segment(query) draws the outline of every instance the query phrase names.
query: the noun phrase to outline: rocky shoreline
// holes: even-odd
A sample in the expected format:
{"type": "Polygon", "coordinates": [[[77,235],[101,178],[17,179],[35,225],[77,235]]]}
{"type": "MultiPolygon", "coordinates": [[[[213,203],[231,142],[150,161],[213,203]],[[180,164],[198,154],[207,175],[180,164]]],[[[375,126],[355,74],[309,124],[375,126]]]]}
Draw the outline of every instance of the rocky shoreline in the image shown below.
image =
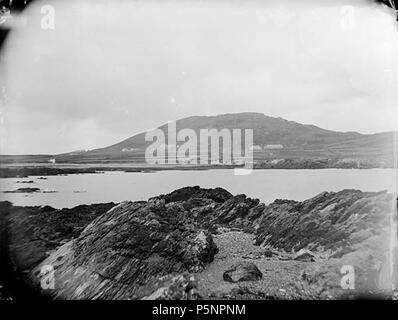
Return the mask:
{"type": "MultiPolygon", "coordinates": [[[[184,188],[145,201],[84,205],[69,209],[56,209],[49,207],[17,207],[8,202],[0,202],[1,236],[1,254],[7,264],[2,263],[0,284],[7,289],[7,276],[17,280],[22,291],[31,290],[37,297],[55,299],[326,299],[372,295],[389,295],[386,276],[390,214],[392,210],[393,196],[385,192],[362,192],[358,190],[345,190],[338,192],[325,192],[305,201],[276,200],[268,206],[245,195],[233,195],[221,188],[204,189],[197,186],[184,188]],[[344,264],[355,267],[355,290],[344,290],[341,286],[341,268],[344,264]],[[48,281],[48,265],[54,272],[54,289],[43,287],[43,281],[48,281]]],[[[24,293],[10,294],[14,299],[24,299],[24,293]]]]}

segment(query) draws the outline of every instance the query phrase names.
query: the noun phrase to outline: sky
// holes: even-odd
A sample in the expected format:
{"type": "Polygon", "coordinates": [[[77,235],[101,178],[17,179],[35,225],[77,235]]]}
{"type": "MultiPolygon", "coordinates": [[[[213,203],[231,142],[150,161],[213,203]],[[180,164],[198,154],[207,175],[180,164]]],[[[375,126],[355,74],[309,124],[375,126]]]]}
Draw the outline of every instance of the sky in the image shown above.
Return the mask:
{"type": "Polygon", "coordinates": [[[242,112],[258,112],[332,130],[370,133],[398,130],[398,114],[394,109],[398,96],[398,34],[393,12],[368,0],[334,1],[249,1],[233,0],[109,1],[71,0],[54,2],[54,29],[42,29],[43,2],[36,2],[17,19],[0,56],[0,153],[5,154],[52,154],[107,146],[168,121],[194,115],[211,115],[242,112]]]}

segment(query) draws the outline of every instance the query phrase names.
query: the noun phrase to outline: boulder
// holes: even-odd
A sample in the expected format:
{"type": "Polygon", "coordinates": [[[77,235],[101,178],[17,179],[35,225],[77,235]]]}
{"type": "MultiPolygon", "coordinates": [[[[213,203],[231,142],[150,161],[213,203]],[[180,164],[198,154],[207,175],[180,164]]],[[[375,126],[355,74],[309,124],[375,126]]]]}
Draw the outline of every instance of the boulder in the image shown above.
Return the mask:
{"type": "Polygon", "coordinates": [[[250,262],[243,261],[234,264],[229,267],[223,274],[223,279],[226,281],[230,282],[253,281],[258,280],[262,278],[262,274],[261,272],[254,263],[250,262]]]}

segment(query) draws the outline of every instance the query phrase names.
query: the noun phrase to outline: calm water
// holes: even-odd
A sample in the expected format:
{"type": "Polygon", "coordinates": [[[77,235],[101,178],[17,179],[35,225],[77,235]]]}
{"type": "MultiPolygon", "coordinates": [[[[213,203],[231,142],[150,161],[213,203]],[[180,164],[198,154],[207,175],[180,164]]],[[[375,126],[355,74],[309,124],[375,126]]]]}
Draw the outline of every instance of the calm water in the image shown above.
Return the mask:
{"type": "Polygon", "coordinates": [[[377,191],[384,190],[395,191],[395,185],[397,181],[396,171],[392,169],[376,169],[364,170],[346,169],[298,170],[254,170],[250,175],[236,176],[233,170],[220,170],[196,171],[163,171],[151,173],[138,173],[108,172],[101,174],[75,174],[64,176],[47,176],[45,180],[41,180],[37,177],[0,179],[0,190],[5,191],[25,187],[37,187],[44,191],[57,191],[53,193],[18,193],[12,194],[0,193],[0,200],[8,200],[18,205],[50,205],[57,208],[72,207],[81,204],[85,204],[105,202],[119,202],[125,200],[145,200],[153,196],[170,192],[178,188],[190,185],[199,185],[203,187],[222,187],[234,194],[244,193],[251,197],[258,198],[267,204],[278,198],[302,200],[312,197],[323,191],[337,191],[348,188],[359,189],[365,191],[377,191]],[[17,181],[28,181],[33,179],[34,183],[17,183],[17,181]]]}

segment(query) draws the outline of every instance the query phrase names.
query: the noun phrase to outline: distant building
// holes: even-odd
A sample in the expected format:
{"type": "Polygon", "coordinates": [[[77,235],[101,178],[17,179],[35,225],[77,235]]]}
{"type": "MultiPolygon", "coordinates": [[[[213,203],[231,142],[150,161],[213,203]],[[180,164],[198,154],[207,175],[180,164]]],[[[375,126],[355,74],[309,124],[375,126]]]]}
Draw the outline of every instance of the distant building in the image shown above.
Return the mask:
{"type": "Polygon", "coordinates": [[[50,163],[55,164],[56,162],[56,161],[54,158],[47,161],[50,163]]]}
{"type": "Polygon", "coordinates": [[[258,151],[262,150],[262,147],[259,145],[252,145],[250,148],[250,150],[254,151],[258,151]]]}

